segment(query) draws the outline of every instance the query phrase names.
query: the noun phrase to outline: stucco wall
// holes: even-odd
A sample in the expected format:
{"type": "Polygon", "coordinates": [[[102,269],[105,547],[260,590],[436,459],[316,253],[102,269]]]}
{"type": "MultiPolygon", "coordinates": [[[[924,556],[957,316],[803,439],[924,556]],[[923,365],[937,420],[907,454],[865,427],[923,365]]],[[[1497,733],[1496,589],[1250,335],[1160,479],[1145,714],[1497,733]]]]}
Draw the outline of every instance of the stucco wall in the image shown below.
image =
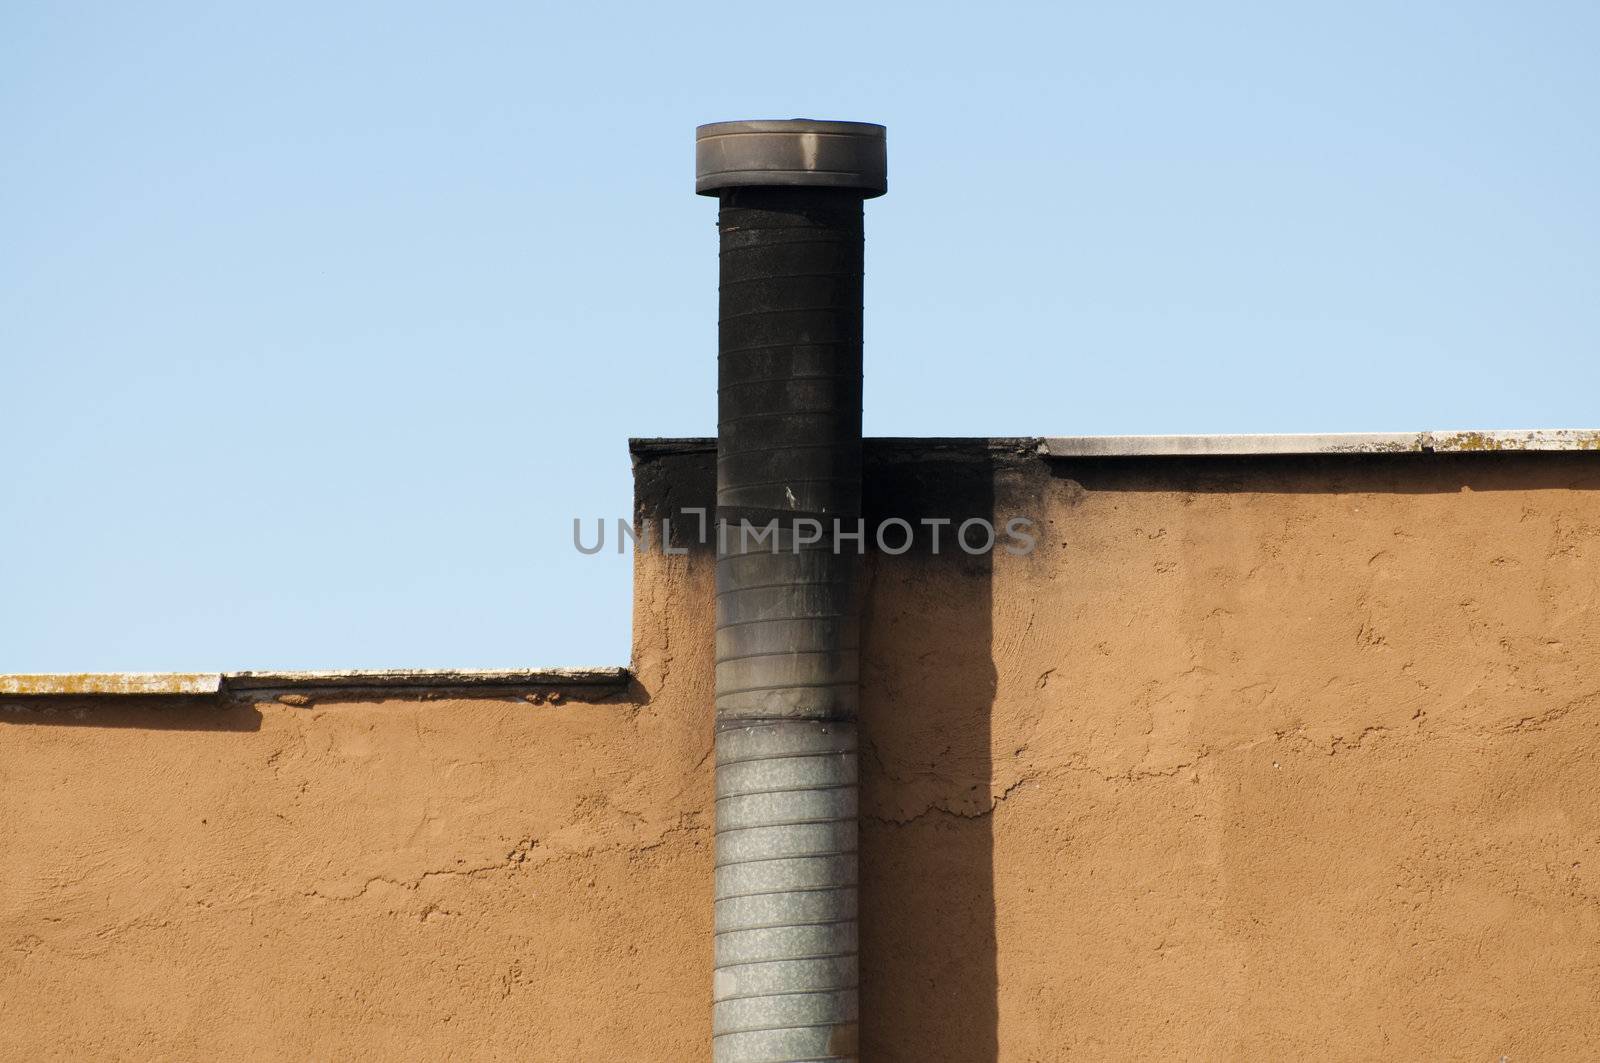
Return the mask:
{"type": "MultiPolygon", "coordinates": [[[[1600,1039],[1600,612],[1600,458],[1582,453],[1048,461],[1006,448],[879,446],[869,452],[868,498],[877,515],[1029,514],[1047,532],[1031,557],[911,554],[869,562],[864,690],[863,1041],[867,1060],[1244,1059],[1587,1059],[1600,1039]]],[[[0,697],[0,1048],[4,1058],[457,1058],[702,1060],[709,1032],[711,586],[707,557],[640,557],[636,578],[634,686],[609,696],[573,692],[558,706],[499,696],[275,699],[90,699],[59,704],[0,697]]],[[[705,502],[711,458],[695,448],[642,460],[640,515],[705,502]]]]}

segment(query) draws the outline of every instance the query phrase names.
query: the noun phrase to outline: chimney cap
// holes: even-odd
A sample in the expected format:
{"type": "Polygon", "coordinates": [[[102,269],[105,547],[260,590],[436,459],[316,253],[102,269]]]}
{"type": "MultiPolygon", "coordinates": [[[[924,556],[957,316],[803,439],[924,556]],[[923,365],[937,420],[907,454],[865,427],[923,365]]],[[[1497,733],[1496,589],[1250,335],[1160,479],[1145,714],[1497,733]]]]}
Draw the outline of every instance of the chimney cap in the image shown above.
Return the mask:
{"type": "Polygon", "coordinates": [[[886,193],[886,130],[881,124],[795,119],[722,122],[698,126],[696,133],[696,193],[715,196],[725,189],[740,187],[816,187],[855,190],[868,199],[886,193]]]}

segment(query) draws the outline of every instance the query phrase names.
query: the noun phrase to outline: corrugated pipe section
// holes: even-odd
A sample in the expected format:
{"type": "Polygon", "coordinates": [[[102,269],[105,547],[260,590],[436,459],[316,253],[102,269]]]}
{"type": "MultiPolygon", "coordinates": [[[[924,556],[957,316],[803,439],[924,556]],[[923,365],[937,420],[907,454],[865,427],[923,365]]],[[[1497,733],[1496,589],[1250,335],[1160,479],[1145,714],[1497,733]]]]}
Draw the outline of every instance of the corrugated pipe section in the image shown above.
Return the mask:
{"type": "Polygon", "coordinates": [[[713,1059],[718,1063],[854,1060],[858,1058],[857,788],[857,706],[859,690],[859,549],[858,529],[861,501],[863,199],[884,191],[884,129],[864,124],[802,121],[721,123],[697,131],[697,191],[720,196],[719,400],[716,603],[716,841],[713,1059]]]}

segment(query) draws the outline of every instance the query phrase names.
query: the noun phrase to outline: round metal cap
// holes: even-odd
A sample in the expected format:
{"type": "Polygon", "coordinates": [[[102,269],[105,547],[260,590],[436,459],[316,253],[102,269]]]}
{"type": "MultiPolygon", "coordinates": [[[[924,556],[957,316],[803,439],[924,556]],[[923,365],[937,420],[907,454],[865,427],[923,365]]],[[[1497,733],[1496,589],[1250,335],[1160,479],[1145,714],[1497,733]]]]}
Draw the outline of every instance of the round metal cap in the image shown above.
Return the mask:
{"type": "Polygon", "coordinates": [[[725,189],[739,187],[821,187],[857,190],[865,199],[882,195],[887,191],[885,126],[867,123],[799,119],[722,122],[699,126],[696,131],[696,193],[713,196],[725,189]]]}

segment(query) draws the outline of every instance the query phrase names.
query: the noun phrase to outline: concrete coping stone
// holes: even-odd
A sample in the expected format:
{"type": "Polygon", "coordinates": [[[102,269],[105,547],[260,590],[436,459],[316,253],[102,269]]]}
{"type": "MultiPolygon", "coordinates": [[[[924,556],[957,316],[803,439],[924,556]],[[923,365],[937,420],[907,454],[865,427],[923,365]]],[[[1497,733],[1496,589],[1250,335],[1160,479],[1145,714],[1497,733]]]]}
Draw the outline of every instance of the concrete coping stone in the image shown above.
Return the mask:
{"type": "Polygon", "coordinates": [[[468,690],[509,690],[582,687],[623,688],[632,680],[630,671],[620,667],[495,670],[428,669],[202,672],[138,673],[53,673],[0,675],[0,695],[15,697],[154,696],[212,696],[243,692],[315,690],[321,692],[468,690]]]}

